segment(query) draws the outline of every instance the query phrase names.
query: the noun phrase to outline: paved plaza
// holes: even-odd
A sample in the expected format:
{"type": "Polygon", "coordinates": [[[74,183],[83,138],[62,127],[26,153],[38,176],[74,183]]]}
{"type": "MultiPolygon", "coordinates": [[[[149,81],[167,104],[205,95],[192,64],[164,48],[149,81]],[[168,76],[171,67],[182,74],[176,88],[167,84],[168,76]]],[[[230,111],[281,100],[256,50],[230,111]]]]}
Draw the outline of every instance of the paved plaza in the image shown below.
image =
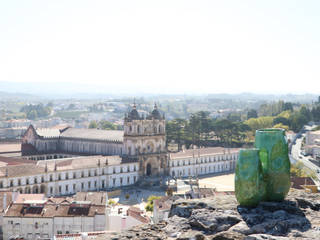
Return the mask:
{"type": "MultiPolygon", "coordinates": [[[[162,191],[150,189],[145,189],[136,187],[130,188],[122,189],[120,197],[114,197],[113,199],[122,204],[129,205],[134,205],[138,206],[145,205],[149,196],[153,195],[158,196],[164,196],[166,195],[165,191],[162,191]],[[129,196],[129,198],[125,197],[129,196]]],[[[234,174],[226,174],[224,175],[212,176],[208,176],[199,178],[199,187],[216,188],[216,191],[234,191],[234,174]]],[[[190,185],[186,184],[186,181],[182,180],[178,180],[178,194],[184,194],[184,192],[191,190],[190,185]]]]}
{"type": "Polygon", "coordinates": [[[215,176],[203,178],[199,179],[199,187],[216,188],[216,191],[234,191],[234,174],[227,174],[225,175],[215,176]]]}

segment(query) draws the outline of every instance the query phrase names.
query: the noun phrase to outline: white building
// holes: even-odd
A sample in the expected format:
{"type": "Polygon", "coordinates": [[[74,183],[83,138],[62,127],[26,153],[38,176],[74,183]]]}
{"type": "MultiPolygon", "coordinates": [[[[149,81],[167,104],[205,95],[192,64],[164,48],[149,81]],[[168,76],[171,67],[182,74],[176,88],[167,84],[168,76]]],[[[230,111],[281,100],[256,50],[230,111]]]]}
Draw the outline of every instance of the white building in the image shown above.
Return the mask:
{"type": "Polygon", "coordinates": [[[120,231],[132,228],[132,227],[150,222],[150,220],[145,214],[144,210],[141,210],[135,207],[131,207],[122,205],[116,205],[108,207],[107,212],[107,226],[106,230],[113,231],[120,231]]]}
{"type": "Polygon", "coordinates": [[[45,198],[43,194],[23,194],[13,203],[10,206],[7,210],[3,218],[4,239],[16,238],[32,240],[39,238],[44,239],[53,239],[55,234],[63,234],[83,232],[102,231],[106,229],[106,205],[107,200],[106,193],[99,192],[101,193],[80,193],[72,198],[45,198]]]}
{"type": "Polygon", "coordinates": [[[120,156],[90,156],[86,157],[78,157],[61,159],[37,161],[25,163],[20,163],[16,165],[11,165],[8,162],[0,164],[0,189],[4,189],[10,191],[16,191],[22,193],[43,193],[47,196],[53,196],[70,195],[80,191],[96,191],[130,185],[135,183],[138,179],[139,164],[135,162],[122,163],[120,156]]]}
{"type": "Polygon", "coordinates": [[[304,149],[306,153],[312,155],[314,159],[319,158],[320,158],[320,131],[308,131],[306,134],[306,144],[304,147],[304,149]]]}
{"type": "Polygon", "coordinates": [[[170,153],[169,160],[169,166],[170,170],[169,172],[172,177],[182,177],[195,176],[216,173],[220,173],[225,172],[234,171],[236,162],[238,155],[239,149],[229,148],[228,149],[220,147],[212,147],[210,148],[191,149],[171,154],[170,153]]]}

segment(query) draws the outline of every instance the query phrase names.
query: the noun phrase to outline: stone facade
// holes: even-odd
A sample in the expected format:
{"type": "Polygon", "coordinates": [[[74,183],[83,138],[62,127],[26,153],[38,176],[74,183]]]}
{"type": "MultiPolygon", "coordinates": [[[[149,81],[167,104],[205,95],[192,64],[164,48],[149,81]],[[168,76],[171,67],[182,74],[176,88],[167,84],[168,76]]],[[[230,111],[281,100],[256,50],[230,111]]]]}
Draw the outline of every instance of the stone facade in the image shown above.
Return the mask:
{"type": "Polygon", "coordinates": [[[138,159],[140,166],[140,175],[145,176],[153,176],[166,174],[167,164],[166,136],[165,133],[165,120],[164,116],[161,116],[155,104],[155,107],[151,114],[145,118],[139,116],[135,106],[133,108],[131,112],[125,117],[124,132],[124,149],[127,159],[138,159]]]}

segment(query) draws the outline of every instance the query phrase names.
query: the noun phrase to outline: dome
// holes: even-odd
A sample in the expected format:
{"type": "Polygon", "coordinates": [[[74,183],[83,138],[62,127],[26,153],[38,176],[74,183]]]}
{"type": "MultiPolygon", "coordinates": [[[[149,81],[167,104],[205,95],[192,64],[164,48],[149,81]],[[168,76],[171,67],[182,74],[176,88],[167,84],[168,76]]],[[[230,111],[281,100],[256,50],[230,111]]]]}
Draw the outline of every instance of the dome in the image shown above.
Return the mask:
{"type": "Polygon", "coordinates": [[[136,108],[133,108],[129,114],[129,118],[132,120],[136,120],[140,119],[138,111],[137,112],[136,108]]]}
{"type": "Polygon", "coordinates": [[[153,118],[157,119],[161,119],[161,117],[160,112],[156,109],[154,109],[151,114],[152,114],[153,118]]]}
{"type": "Polygon", "coordinates": [[[157,110],[157,106],[155,103],[154,109],[151,114],[154,119],[159,119],[160,120],[161,119],[161,115],[158,109],[157,110]]]}

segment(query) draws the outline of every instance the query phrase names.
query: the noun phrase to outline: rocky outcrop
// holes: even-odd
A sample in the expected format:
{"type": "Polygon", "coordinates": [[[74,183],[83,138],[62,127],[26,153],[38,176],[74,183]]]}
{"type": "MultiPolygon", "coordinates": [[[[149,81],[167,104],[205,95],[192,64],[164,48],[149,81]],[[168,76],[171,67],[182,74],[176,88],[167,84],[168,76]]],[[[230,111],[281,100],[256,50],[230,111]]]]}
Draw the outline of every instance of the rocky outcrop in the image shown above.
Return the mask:
{"type": "Polygon", "coordinates": [[[240,207],[237,202],[234,196],[230,195],[220,196],[198,200],[177,200],[172,206],[168,221],[157,224],[140,226],[120,233],[107,234],[98,239],[170,239],[185,240],[189,239],[196,240],[208,239],[213,240],[260,240],[309,239],[320,239],[320,194],[305,193],[303,190],[291,190],[285,201],[281,202],[262,202],[255,208],[240,207]]]}

